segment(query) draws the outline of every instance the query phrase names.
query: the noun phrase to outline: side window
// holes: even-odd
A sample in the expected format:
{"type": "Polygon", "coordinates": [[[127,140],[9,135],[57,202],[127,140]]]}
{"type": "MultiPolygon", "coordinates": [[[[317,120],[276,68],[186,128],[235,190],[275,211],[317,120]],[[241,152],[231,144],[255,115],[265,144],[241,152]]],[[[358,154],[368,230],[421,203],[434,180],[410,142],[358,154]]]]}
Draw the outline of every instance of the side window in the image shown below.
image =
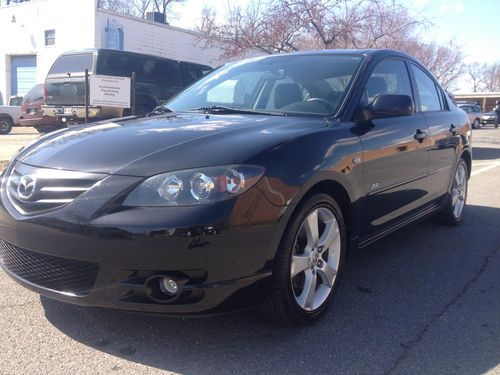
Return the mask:
{"type": "Polygon", "coordinates": [[[412,64],[411,66],[413,74],[415,78],[417,89],[418,94],[420,101],[420,110],[423,112],[434,111],[438,111],[442,110],[442,105],[439,96],[438,90],[434,82],[423,70],[416,66],[412,64]]]}
{"type": "Polygon", "coordinates": [[[43,98],[43,85],[36,85],[24,96],[23,103],[25,103],[42,100],[43,98]]]}
{"type": "Polygon", "coordinates": [[[411,85],[407,69],[405,63],[401,60],[393,60],[389,59],[383,61],[377,65],[369,79],[363,93],[361,104],[364,105],[371,104],[377,96],[383,94],[406,95],[412,97],[411,85]]]}
{"type": "Polygon", "coordinates": [[[177,87],[183,87],[182,81],[181,74],[180,64],[176,61],[164,60],[158,60],[155,64],[150,76],[155,77],[155,81],[162,85],[165,85],[177,87]]]}

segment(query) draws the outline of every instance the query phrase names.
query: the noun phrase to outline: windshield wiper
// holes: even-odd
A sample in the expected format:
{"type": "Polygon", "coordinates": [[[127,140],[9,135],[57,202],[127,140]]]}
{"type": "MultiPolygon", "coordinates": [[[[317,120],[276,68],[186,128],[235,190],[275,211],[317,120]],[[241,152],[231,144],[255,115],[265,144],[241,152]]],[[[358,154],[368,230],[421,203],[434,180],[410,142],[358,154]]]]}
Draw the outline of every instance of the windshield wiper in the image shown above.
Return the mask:
{"type": "Polygon", "coordinates": [[[154,116],[163,114],[167,113],[171,113],[174,111],[164,106],[159,106],[155,108],[151,112],[147,113],[146,117],[154,116]]]}
{"type": "Polygon", "coordinates": [[[251,114],[262,115],[283,116],[288,115],[284,112],[275,112],[259,111],[247,109],[242,109],[230,107],[222,106],[208,106],[206,107],[202,107],[188,110],[191,111],[201,111],[205,113],[220,114],[251,114]]]}

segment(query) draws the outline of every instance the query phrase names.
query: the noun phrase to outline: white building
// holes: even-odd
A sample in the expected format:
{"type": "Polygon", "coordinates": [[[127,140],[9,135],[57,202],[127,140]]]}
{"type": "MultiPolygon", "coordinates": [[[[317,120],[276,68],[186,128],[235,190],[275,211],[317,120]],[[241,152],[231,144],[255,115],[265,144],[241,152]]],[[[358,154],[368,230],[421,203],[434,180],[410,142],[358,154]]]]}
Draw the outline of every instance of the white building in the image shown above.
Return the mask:
{"type": "Polygon", "coordinates": [[[107,48],[120,49],[205,64],[215,67],[225,62],[220,59],[220,50],[216,48],[205,48],[197,33],[163,24],[98,9],[95,0],[34,0],[27,2],[0,6],[0,97],[7,98],[13,95],[24,95],[35,83],[42,83],[53,62],[63,52],[88,48],[107,48]]]}

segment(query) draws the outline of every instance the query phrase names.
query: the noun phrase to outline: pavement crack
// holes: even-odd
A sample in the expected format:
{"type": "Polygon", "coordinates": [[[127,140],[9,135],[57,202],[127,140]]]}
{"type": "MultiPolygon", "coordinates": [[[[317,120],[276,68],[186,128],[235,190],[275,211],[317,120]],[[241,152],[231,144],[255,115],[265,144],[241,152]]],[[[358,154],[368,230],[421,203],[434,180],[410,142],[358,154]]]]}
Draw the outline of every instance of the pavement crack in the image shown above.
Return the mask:
{"type": "Polygon", "coordinates": [[[430,319],[428,323],[424,325],[422,329],[417,333],[416,337],[401,344],[404,351],[395,361],[393,365],[388,370],[384,372],[384,375],[388,375],[394,372],[401,362],[407,358],[412,348],[422,340],[428,331],[453,305],[459,301],[462,297],[479,278],[485,270],[490,265],[490,259],[500,253],[500,246],[496,248],[496,249],[484,256],[481,266],[471,279],[466,283],[464,285],[457,295],[452,298],[441,310],[440,312],[430,319]]]}

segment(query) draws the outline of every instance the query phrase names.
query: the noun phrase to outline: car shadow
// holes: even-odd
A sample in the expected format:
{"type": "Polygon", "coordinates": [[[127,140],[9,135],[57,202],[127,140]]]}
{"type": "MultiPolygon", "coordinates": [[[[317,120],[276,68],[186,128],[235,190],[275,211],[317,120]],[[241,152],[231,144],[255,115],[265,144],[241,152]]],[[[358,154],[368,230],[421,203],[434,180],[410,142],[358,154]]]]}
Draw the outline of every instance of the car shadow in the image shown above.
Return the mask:
{"type": "Polygon", "coordinates": [[[474,161],[483,160],[491,160],[500,159],[500,148],[477,147],[476,147],[474,147],[473,150],[473,157],[474,161]]]}
{"type": "MultiPolygon", "coordinates": [[[[488,254],[499,245],[498,229],[492,229],[491,223],[500,223],[500,209],[480,206],[468,206],[465,220],[460,227],[441,226],[427,221],[408,227],[363,250],[354,252],[347,262],[346,272],[333,305],[321,320],[308,327],[292,327],[277,325],[261,319],[252,311],[248,311],[207,318],[185,319],[136,314],[110,310],[69,305],[41,297],[47,319],[62,332],[74,339],[97,350],[132,361],[165,370],[187,374],[214,373],[333,373],[385,373],[422,345],[428,332],[441,322],[443,314],[451,314],[466,291],[475,293],[473,286],[463,286],[474,281],[488,254]]],[[[465,333],[467,341],[453,340],[453,351],[444,346],[434,350],[426,369],[417,369],[415,373],[440,373],[448,362],[456,362],[448,373],[480,374],[500,364],[500,354],[498,350],[491,355],[490,342],[483,336],[473,331],[485,329],[479,313],[472,306],[466,317],[471,326],[464,330],[460,325],[447,331],[444,341],[465,333]]]]}

